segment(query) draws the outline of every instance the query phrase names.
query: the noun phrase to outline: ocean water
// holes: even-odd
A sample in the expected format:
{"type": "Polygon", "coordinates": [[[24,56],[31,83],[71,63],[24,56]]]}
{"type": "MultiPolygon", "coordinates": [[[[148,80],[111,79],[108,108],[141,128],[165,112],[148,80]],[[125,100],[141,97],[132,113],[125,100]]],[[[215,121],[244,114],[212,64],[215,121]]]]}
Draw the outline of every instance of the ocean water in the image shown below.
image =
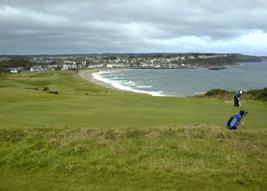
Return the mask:
{"type": "Polygon", "coordinates": [[[155,96],[164,96],[185,97],[204,93],[211,89],[218,88],[230,91],[236,91],[241,90],[246,91],[254,89],[259,89],[267,87],[267,62],[251,62],[245,63],[246,62],[233,66],[229,66],[224,70],[210,70],[202,68],[192,69],[135,69],[119,70],[103,71],[93,74],[94,78],[105,83],[109,84],[118,89],[140,93],[146,93],[155,96]]]}

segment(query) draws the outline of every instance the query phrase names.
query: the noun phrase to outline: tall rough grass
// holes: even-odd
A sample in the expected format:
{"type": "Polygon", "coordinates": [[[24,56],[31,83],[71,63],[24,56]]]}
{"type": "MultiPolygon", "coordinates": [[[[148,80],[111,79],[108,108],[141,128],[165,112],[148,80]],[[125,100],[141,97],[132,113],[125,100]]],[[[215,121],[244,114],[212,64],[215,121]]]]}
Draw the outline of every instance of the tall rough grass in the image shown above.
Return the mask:
{"type": "Polygon", "coordinates": [[[0,168],[2,172],[0,176],[0,188],[8,190],[35,190],[43,190],[47,188],[54,190],[62,189],[67,190],[170,190],[263,190],[267,188],[266,182],[267,162],[267,144],[266,139],[267,131],[263,129],[251,131],[229,131],[213,125],[204,125],[193,124],[186,126],[174,126],[154,128],[118,129],[86,128],[72,129],[66,127],[62,128],[22,129],[0,129],[0,168]],[[16,185],[11,182],[16,178],[16,185]]]}

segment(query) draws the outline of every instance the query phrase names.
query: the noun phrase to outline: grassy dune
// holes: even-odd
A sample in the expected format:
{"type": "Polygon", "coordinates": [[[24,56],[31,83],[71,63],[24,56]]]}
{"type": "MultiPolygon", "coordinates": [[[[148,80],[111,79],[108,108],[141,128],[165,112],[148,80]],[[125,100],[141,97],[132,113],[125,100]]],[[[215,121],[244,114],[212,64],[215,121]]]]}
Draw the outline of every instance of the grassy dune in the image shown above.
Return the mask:
{"type": "Polygon", "coordinates": [[[267,103],[245,100],[241,108],[250,112],[244,119],[246,126],[246,130],[234,131],[226,130],[224,126],[229,117],[239,110],[230,103],[215,99],[180,98],[168,97],[154,97],[142,94],[110,90],[97,86],[78,77],[74,71],[54,72],[26,73],[14,75],[0,75],[0,190],[171,190],[266,190],[267,154],[267,103]],[[60,94],[52,94],[42,91],[46,87],[60,94]]]}

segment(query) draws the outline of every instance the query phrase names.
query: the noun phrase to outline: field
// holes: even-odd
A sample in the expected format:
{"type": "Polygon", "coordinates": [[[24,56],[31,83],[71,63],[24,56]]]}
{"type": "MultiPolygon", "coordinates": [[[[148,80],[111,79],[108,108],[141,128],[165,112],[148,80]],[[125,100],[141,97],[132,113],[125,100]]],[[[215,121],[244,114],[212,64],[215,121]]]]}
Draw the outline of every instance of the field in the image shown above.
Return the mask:
{"type": "Polygon", "coordinates": [[[246,129],[235,131],[226,130],[224,126],[230,116],[240,111],[229,101],[210,99],[163,97],[154,97],[146,95],[112,90],[97,86],[80,78],[75,71],[55,71],[51,72],[27,73],[12,75],[0,75],[0,82],[0,190],[154,190],[266,190],[267,154],[267,103],[247,100],[242,103],[242,108],[250,113],[244,117],[246,129]],[[42,90],[47,87],[52,91],[58,91],[58,94],[48,93],[42,90]]]}

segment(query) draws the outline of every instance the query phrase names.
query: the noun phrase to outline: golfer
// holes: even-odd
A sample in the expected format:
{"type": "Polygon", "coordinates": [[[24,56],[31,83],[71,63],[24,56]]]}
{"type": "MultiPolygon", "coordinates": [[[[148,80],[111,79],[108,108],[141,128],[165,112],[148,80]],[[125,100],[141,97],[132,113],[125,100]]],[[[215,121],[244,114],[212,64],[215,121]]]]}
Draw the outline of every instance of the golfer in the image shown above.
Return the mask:
{"type": "Polygon", "coordinates": [[[234,107],[238,107],[239,106],[240,108],[241,105],[240,100],[242,93],[241,89],[240,91],[235,93],[234,98],[234,107]]]}

